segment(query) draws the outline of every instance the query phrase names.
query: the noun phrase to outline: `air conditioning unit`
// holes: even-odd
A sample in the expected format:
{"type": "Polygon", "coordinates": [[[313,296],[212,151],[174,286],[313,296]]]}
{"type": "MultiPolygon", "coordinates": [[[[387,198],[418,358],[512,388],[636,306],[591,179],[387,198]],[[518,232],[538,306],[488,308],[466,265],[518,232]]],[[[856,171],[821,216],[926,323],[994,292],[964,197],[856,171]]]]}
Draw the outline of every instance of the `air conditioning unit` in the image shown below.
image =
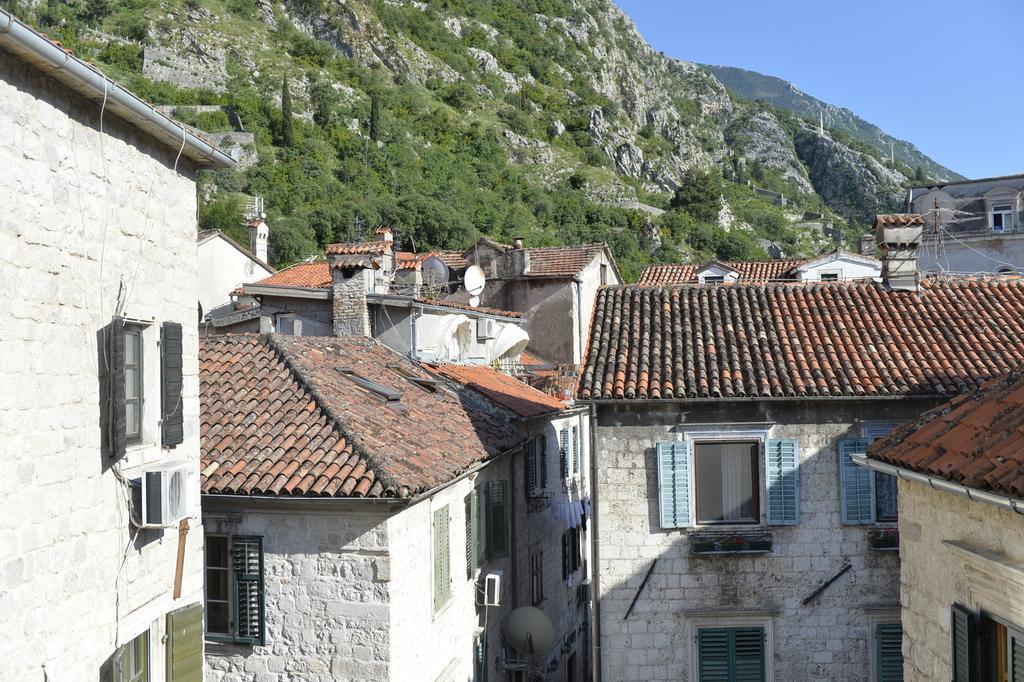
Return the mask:
{"type": "Polygon", "coordinates": [[[497,324],[495,320],[487,318],[478,318],[476,322],[477,336],[478,340],[487,340],[494,339],[497,333],[497,324]]]}
{"type": "Polygon", "coordinates": [[[140,528],[161,528],[173,525],[188,515],[188,506],[192,464],[185,462],[176,462],[161,465],[144,472],[138,477],[130,481],[132,491],[132,522],[140,528]]]}
{"type": "Polygon", "coordinates": [[[587,580],[580,583],[578,590],[578,601],[582,603],[588,603],[591,601],[592,589],[592,584],[590,580],[587,580]]]}
{"type": "Polygon", "coordinates": [[[498,607],[500,604],[500,598],[502,571],[496,571],[485,574],[482,579],[482,583],[478,587],[478,605],[488,607],[498,607]]]}

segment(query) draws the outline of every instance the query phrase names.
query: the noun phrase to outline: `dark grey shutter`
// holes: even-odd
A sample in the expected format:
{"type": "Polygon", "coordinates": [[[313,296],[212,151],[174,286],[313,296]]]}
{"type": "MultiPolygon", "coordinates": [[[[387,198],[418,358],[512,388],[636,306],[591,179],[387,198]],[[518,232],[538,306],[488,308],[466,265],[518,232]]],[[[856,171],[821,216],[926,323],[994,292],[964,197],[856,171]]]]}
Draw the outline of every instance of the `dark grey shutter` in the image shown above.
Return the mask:
{"type": "Polygon", "coordinates": [[[560,465],[563,482],[569,477],[569,429],[562,429],[560,432],[560,465]]]}
{"type": "Polygon", "coordinates": [[[547,446],[547,441],[546,436],[542,435],[539,439],[538,449],[539,449],[540,486],[542,490],[546,490],[548,486],[547,446]]]}
{"type": "Polygon", "coordinates": [[[501,558],[509,556],[508,504],[507,481],[503,480],[488,481],[486,492],[486,505],[487,509],[486,524],[487,552],[488,558],[501,558]]]}
{"type": "Polygon", "coordinates": [[[1024,682],[1024,633],[1008,628],[1007,633],[1008,640],[1007,645],[1009,661],[1008,662],[1008,669],[1010,682],[1024,682]]]}
{"type": "Polygon", "coordinates": [[[125,383],[125,331],[123,318],[114,318],[109,325],[99,331],[99,346],[100,408],[102,449],[111,457],[121,457],[125,454],[126,440],[125,383]]]}
{"type": "Polygon", "coordinates": [[[876,631],[876,659],[877,671],[876,678],[877,682],[903,682],[902,627],[899,623],[877,624],[876,631]]]}
{"type": "Polygon", "coordinates": [[[161,347],[162,427],[162,442],[165,447],[173,447],[183,442],[182,379],[183,362],[182,337],[182,324],[171,322],[164,322],[161,331],[161,347]]]}
{"type": "Polygon", "coordinates": [[[524,443],[523,450],[526,482],[525,480],[527,494],[531,493],[537,489],[537,462],[536,443],[535,439],[531,438],[524,443]]]}
{"type": "Polygon", "coordinates": [[[953,682],[974,682],[978,678],[975,674],[976,658],[975,649],[977,640],[975,619],[972,613],[964,607],[955,603],[951,608],[951,625],[953,682]]]}
{"type": "Polygon", "coordinates": [[[232,543],[232,555],[235,586],[235,615],[236,619],[235,638],[236,642],[263,646],[265,637],[264,590],[264,568],[262,538],[247,536],[234,536],[232,543]]]}
{"type": "Polygon", "coordinates": [[[578,427],[574,425],[572,428],[572,470],[574,474],[579,472],[579,440],[578,427]]]}
{"type": "Polygon", "coordinates": [[[562,547],[561,545],[562,553],[562,570],[563,580],[567,579],[569,575],[569,546],[568,531],[564,531],[562,534],[562,547]]]}
{"type": "Polygon", "coordinates": [[[478,517],[478,502],[477,493],[474,488],[464,499],[465,507],[466,541],[466,558],[467,578],[472,579],[479,560],[478,517]]]}

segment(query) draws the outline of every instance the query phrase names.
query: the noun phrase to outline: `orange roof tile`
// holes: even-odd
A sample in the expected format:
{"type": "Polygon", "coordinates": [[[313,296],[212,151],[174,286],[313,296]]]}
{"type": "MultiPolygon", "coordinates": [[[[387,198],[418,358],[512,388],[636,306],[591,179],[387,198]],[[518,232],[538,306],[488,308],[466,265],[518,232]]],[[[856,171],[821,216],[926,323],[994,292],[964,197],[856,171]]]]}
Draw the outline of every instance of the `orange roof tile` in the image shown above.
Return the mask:
{"type": "Polygon", "coordinates": [[[883,225],[895,226],[918,225],[925,225],[924,217],[919,214],[878,214],[875,219],[874,226],[883,225]]]}
{"type": "Polygon", "coordinates": [[[1024,499],[1024,370],[1019,369],[991,381],[970,393],[959,396],[896,429],[870,447],[868,454],[870,458],[924,474],[938,477],[974,489],[993,492],[1024,499]]]}
{"type": "Polygon", "coordinates": [[[378,255],[386,253],[390,247],[390,243],[386,241],[381,240],[377,241],[372,241],[356,243],[343,243],[326,245],[325,253],[329,255],[378,255]]]}
{"type": "Polygon", "coordinates": [[[521,312],[500,309],[483,306],[472,306],[467,303],[443,299],[421,298],[416,298],[418,302],[431,305],[451,308],[495,316],[500,316],[519,319],[523,316],[521,312]]]}
{"type": "MultiPolygon", "coordinates": [[[[807,259],[793,260],[747,261],[721,261],[723,265],[732,268],[740,274],[739,282],[756,283],[792,279],[791,273],[798,266],[807,261],[807,259]]],[[[646,266],[636,283],[646,286],[655,286],[681,284],[694,284],[698,282],[697,273],[705,264],[655,264],[646,266]]]]}
{"type": "Polygon", "coordinates": [[[565,403],[528,385],[517,379],[487,366],[479,365],[465,365],[442,364],[430,366],[439,375],[475,390],[496,403],[523,417],[533,417],[561,410],[566,407],[565,403]]]}
{"type": "Polygon", "coordinates": [[[202,488],[205,493],[310,496],[411,496],[454,479],[469,467],[514,447],[520,438],[498,410],[490,412],[469,404],[457,391],[443,385],[423,386],[410,378],[432,379],[423,367],[367,338],[230,335],[205,338],[200,347],[202,488]],[[353,380],[342,368],[399,395],[391,401],[353,380]]]}
{"type": "Polygon", "coordinates": [[[586,361],[580,377],[578,395],[583,399],[657,399],[930,395],[950,395],[973,387],[1024,362],[1024,281],[994,278],[982,280],[925,280],[918,291],[893,291],[876,282],[741,284],[721,288],[686,285],[659,287],[624,286],[601,288],[596,301],[586,361]]]}
{"type": "Polygon", "coordinates": [[[279,286],[313,288],[330,288],[332,283],[330,271],[326,261],[317,261],[308,263],[299,263],[284,269],[252,284],[259,286],[279,286]]]}
{"type": "Polygon", "coordinates": [[[580,273],[601,253],[608,248],[602,242],[577,246],[539,247],[526,249],[529,256],[530,269],[525,277],[570,277],[580,273]]]}

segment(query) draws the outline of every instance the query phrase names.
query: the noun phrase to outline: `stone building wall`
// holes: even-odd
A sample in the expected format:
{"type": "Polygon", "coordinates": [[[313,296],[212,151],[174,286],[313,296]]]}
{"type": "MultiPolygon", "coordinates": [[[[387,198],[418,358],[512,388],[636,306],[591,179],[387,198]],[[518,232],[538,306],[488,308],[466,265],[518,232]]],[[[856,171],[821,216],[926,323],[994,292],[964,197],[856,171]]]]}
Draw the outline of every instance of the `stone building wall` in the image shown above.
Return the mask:
{"type": "Polygon", "coordinates": [[[372,270],[357,269],[351,276],[346,276],[339,271],[333,271],[333,296],[332,300],[333,330],[335,336],[370,336],[369,314],[365,295],[369,289],[373,274],[372,270]]]}
{"type": "Polygon", "coordinates": [[[211,682],[286,682],[299,679],[309,682],[381,682],[389,680],[391,573],[387,519],[380,505],[372,510],[360,509],[375,504],[338,501],[344,508],[327,509],[317,501],[273,502],[257,507],[258,502],[235,503],[211,500],[204,503],[207,533],[251,535],[263,537],[264,557],[266,630],[264,647],[206,642],[206,681],[211,682]]]}
{"type": "Polygon", "coordinates": [[[739,624],[745,619],[765,617],[772,628],[771,660],[775,680],[870,680],[870,629],[880,609],[898,614],[898,558],[895,553],[868,549],[868,526],[845,526],[841,524],[837,439],[860,436],[859,420],[900,422],[929,407],[917,401],[853,401],[844,404],[729,402],[715,405],[603,406],[597,409],[597,516],[601,649],[604,681],[666,682],[692,679],[694,623],[700,618],[703,624],[739,624]],[[679,430],[701,424],[772,425],[768,437],[798,439],[800,450],[800,524],[795,526],[759,526],[773,535],[773,551],[765,555],[693,556],[687,539],[692,529],[660,529],[655,443],[679,440],[679,430]],[[824,582],[838,573],[847,560],[853,567],[805,607],[800,604],[824,582]],[[658,559],[643,590],[639,589],[654,560],[658,559]],[[638,599],[628,619],[624,617],[634,597],[638,599]]]}
{"type": "Polygon", "coordinates": [[[978,502],[913,481],[899,481],[900,504],[901,566],[900,584],[904,633],[904,679],[910,682],[952,679],[950,609],[955,602],[976,612],[985,611],[1016,625],[1024,627],[1024,517],[1009,510],[978,502]],[[961,543],[966,550],[949,545],[949,541],[961,543]]]}
{"type": "Polygon", "coordinates": [[[0,282],[7,293],[0,301],[0,464],[7,473],[0,482],[0,679],[21,681],[43,679],[43,665],[49,680],[94,680],[114,649],[152,625],[152,667],[163,670],[162,624],[164,613],[202,600],[202,529],[199,517],[198,438],[196,203],[193,168],[184,158],[173,168],[178,149],[168,149],[106,112],[99,132],[100,107],[0,50],[0,158],[6,199],[0,222],[0,282]],[[125,314],[152,322],[145,330],[145,397],[142,444],[132,445],[116,467],[125,478],[136,476],[142,467],[174,459],[194,464],[190,529],[187,536],[181,599],[172,599],[178,530],[136,532],[130,527],[127,491],[101,448],[97,331],[111,322],[122,281],[125,287],[125,314]],[[184,442],[171,451],[159,446],[159,327],[163,320],[183,323],[183,390],[184,442]]]}

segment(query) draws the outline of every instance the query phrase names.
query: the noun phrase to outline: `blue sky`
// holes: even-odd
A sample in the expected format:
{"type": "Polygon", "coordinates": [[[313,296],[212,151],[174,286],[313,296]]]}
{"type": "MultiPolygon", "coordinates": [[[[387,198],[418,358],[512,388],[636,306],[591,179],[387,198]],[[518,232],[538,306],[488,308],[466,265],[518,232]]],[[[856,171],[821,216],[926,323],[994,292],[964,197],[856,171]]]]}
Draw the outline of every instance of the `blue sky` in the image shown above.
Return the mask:
{"type": "Polygon", "coordinates": [[[971,178],[1024,172],[1024,41],[1018,36],[1024,27],[1024,0],[775,0],[615,0],[632,17],[643,35],[655,48],[682,60],[741,67],[788,80],[805,92],[827,102],[846,107],[895,136],[910,141],[935,160],[971,178]]]}

